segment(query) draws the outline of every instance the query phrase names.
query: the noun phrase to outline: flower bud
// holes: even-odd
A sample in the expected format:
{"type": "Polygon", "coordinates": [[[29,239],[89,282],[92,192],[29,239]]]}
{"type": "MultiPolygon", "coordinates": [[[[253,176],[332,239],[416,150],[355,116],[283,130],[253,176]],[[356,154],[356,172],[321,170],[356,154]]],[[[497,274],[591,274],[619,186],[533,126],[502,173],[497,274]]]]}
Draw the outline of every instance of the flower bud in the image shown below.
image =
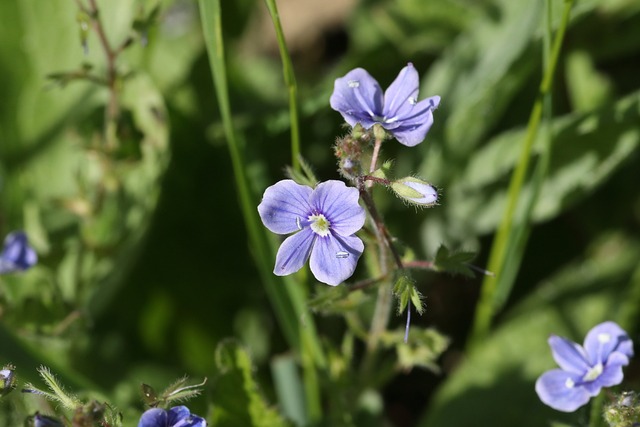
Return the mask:
{"type": "Polygon", "coordinates": [[[0,371],[0,397],[4,396],[11,392],[16,386],[16,382],[15,367],[10,364],[3,367],[0,371]]]}
{"type": "Polygon", "coordinates": [[[438,192],[433,186],[422,180],[412,177],[404,177],[391,183],[391,187],[397,196],[410,203],[416,205],[429,207],[437,203],[438,197],[438,192]]]}

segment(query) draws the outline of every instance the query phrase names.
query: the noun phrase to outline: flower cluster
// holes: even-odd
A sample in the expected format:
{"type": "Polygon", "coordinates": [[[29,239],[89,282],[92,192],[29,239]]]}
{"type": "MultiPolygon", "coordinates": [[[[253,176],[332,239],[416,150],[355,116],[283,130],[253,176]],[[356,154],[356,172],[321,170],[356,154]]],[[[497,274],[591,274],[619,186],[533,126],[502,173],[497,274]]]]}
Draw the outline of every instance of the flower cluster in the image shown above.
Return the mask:
{"type": "MultiPolygon", "coordinates": [[[[352,276],[365,245],[355,234],[363,227],[366,215],[364,210],[358,203],[363,180],[359,161],[363,149],[374,134],[376,143],[370,169],[374,171],[379,145],[389,134],[406,146],[414,146],[423,141],[433,122],[433,110],[439,105],[440,97],[436,96],[418,102],[419,77],[411,62],[400,71],[396,79],[383,94],[379,84],[364,69],[358,68],[335,80],[334,91],[330,99],[330,106],[341,114],[347,123],[353,127],[352,134],[339,140],[334,150],[339,159],[341,174],[358,184],[358,189],[347,187],[342,181],[329,181],[318,184],[315,188],[299,184],[292,180],[283,180],[267,188],[258,209],[263,224],[272,232],[283,235],[295,233],[285,239],[277,253],[274,274],[281,276],[291,274],[299,270],[309,258],[311,271],[318,281],[335,286],[352,276]]],[[[420,179],[410,177],[394,182],[379,176],[368,177],[383,183],[407,202],[419,206],[433,206],[437,200],[437,189],[420,179]]]]}
{"type": "Polygon", "coordinates": [[[593,397],[599,394],[602,388],[621,384],[623,377],[622,367],[628,365],[629,358],[633,356],[633,344],[626,332],[613,322],[607,321],[596,326],[588,332],[583,346],[561,337],[553,335],[548,340],[555,360],[561,368],[548,371],[538,378],[535,387],[536,392],[543,403],[557,410],[565,412],[572,412],[584,405],[593,397]]]}
{"type": "Polygon", "coordinates": [[[16,231],[7,235],[5,239],[3,248],[0,254],[0,274],[5,274],[27,270],[37,263],[37,253],[29,246],[27,235],[21,231],[16,231]]]}

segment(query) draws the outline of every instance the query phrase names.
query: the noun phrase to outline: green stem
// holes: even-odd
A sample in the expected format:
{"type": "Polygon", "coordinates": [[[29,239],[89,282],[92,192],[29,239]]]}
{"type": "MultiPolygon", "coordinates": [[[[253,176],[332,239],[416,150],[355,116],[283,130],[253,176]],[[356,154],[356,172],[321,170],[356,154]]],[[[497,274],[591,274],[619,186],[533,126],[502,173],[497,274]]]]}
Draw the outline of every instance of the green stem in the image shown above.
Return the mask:
{"type": "MultiPolygon", "coordinates": [[[[554,40],[550,61],[547,65],[544,74],[539,90],[539,94],[533,106],[527,128],[527,132],[519,161],[512,175],[509,187],[507,204],[504,215],[497,232],[492,248],[487,269],[496,274],[492,276],[485,276],[479,301],[477,307],[473,327],[468,344],[471,348],[485,339],[489,332],[492,320],[496,311],[500,308],[496,298],[497,283],[504,271],[511,238],[513,240],[514,220],[528,168],[534,141],[541,121],[545,96],[550,92],[555,71],[574,0],[565,0],[565,6],[561,22],[554,40]]],[[[506,294],[501,297],[506,300],[506,294]]]]}
{"type": "Polygon", "coordinates": [[[605,393],[601,392],[600,394],[591,400],[590,406],[589,423],[589,427],[604,427],[603,409],[605,397],[605,393]]]}
{"type": "Polygon", "coordinates": [[[292,63],[287,46],[277,7],[275,0],[265,0],[268,9],[275,29],[282,63],[285,83],[288,87],[291,134],[291,143],[292,167],[296,172],[300,172],[300,147],[299,124],[298,112],[297,89],[297,85],[292,63]]]}
{"type": "Polygon", "coordinates": [[[306,305],[305,289],[289,277],[284,278],[284,284],[273,275],[271,262],[275,257],[275,249],[269,242],[257,216],[256,203],[250,189],[244,165],[243,153],[237,139],[231,114],[226,73],[220,4],[220,0],[199,0],[202,22],[212,74],[226,138],[229,148],[240,203],[254,256],[261,277],[283,332],[289,343],[301,356],[304,378],[309,419],[313,422],[319,420],[321,416],[320,394],[316,366],[323,367],[326,363],[323,351],[318,338],[313,319],[306,305]]]}

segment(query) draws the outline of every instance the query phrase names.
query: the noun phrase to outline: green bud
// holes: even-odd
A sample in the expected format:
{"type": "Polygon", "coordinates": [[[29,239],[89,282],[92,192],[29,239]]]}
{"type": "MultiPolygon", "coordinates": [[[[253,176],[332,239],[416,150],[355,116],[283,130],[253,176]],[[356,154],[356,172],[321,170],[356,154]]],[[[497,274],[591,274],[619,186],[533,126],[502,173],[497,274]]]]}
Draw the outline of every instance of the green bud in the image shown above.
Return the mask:
{"type": "Polygon", "coordinates": [[[392,172],[392,169],[393,161],[389,160],[386,160],[380,168],[374,171],[371,175],[371,176],[382,179],[388,179],[392,172]]]}
{"type": "Polygon", "coordinates": [[[387,138],[387,133],[386,131],[380,124],[376,123],[373,127],[373,134],[376,140],[378,141],[382,141],[387,138]]]}
{"type": "Polygon", "coordinates": [[[357,123],[352,129],[351,136],[355,139],[359,139],[363,137],[366,133],[366,131],[360,123],[357,123]]]}
{"type": "Polygon", "coordinates": [[[410,203],[416,205],[430,207],[437,203],[438,193],[435,187],[422,180],[412,177],[404,177],[391,183],[391,187],[397,196],[410,203]]]}

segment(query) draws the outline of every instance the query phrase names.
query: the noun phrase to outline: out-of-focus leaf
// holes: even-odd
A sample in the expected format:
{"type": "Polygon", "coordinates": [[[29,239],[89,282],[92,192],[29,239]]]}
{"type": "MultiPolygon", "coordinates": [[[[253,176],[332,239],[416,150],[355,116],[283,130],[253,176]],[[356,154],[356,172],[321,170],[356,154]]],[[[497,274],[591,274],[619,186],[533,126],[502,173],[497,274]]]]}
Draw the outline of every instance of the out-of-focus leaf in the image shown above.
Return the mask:
{"type": "Polygon", "coordinates": [[[423,93],[441,95],[443,100],[440,106],[448,116],[445,125],[445,135],[448,147],[459,155],[469,152],[503,114],[504,110],[514,94],[531,74],[537,56],[531,54],[531,43],[536,37],[536,32],[539,27],[543,2],[516,2],[508,0],[499,0],[496,5],[496,10],[480,16],[439,61],[435,63],[427,77],[423,93]]]}
{"type": "Polygon", "coordinates": [[[590,257],[567,267],[544,282],[537,291],[509,313],[495,334],[483,343],[459,365],[437,393],[426,416],[419,425],[424,426],[461,425],[512,425],[516,419],[519,426],[542,426],[553,420],[568,422],[577,420],[580,414],[562,414],[547,407],[537,398],[534,388],[535,379],[545,371],[556,367],[546,340],[551,333],[582,343],[586,331],[604,320],[617,320],[618,309],[628,297],[624,289],[637,265],[640,247],[620,236],[614,236],[601,241],[598,246],[606,247],[606,252],[595,247],[590,257]]]}
{"type": "Polygon", "coordinates": [[[579,112],[588,112],[596,109],[604,105],[611,98],[612,92],[611,82],[603,75],[597,72],[590,57],[586,52],[578,51],[568,55],[566,68],[567,82],[570,96],[574,109],[579,112]]]}
{"type": "Polygon", "coordinates": [[[214,406],[212,425],[234,427],[253,426],[276,427],[289,425],[276,410],[267,404],[259,389],[258,385],[253,376],[253,367],[249,355],[240,345],[231,341],[226,341],[219,344],[215,354],[216,367],[220,372],[220,376],[214,380],[214,391],[211,399],[214,406]]]}
{"type": "Polygon", "coordinates": [[[437,360],[448,347],[450,343],[449,339],[433,328],[413,328],[410,333],[410,337],[407,343],[404,342],[404,329],[395,331],[390,331],[382,335],[381,340],[386,347],[395,347],[397,355],[397,365],[398,369],[406,371],[416,367],[426,369],[436,373],[440,373],[440,369],[437,364],[437,360]]]}
{"type": "MultiPolygon", "coordinates": [[[[547,178],[543,185],[533,216],[534,221],[546,220],[553,217],[588,195],[621,167],[640,143],[640,130],[637,126],[638,113],[640,109],[640,93],[636,92],[613,105],[591,113],[558,118],[553,121],[553,138],[550,169],[547,178]]],[[[504,209],[505,197],[505,182],[518,158],[521,141],[524,137],[524,130],[505,133],[492,140],[472,157],[464,173],[447,191],[448,198],[445,207],[448,213],[447,219],[452,223],[464,223],[466,229],[477,234],[488,233],[495,229],[504,209]]],[[[534,153],[540,149],[543,137],[539,135],[534,144],[534,153]]],[[[530,192],[529,185],[523,191],[530,192]]]]}

